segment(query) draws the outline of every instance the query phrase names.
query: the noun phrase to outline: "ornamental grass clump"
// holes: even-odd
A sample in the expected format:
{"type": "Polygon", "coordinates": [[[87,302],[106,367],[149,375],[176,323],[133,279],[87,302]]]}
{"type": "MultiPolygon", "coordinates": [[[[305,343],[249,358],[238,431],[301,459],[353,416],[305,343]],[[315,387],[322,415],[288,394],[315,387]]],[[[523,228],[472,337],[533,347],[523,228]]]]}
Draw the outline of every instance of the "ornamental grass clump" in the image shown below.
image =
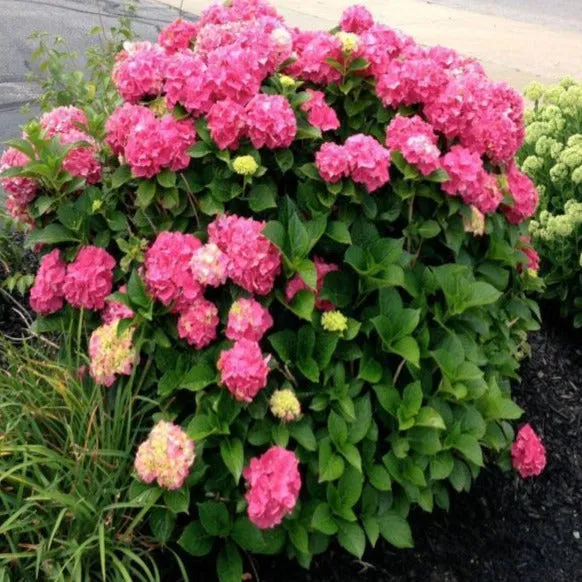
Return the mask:
{"type": "MultiPolygon", "coordinates": [[[[147,374],[142,388],[159,406],[154,431],[136,458],[136,478],[175,491],[156,515],[168,525],[161,542],[175,541],[194,557],[216,552],[220,580],[241,580],[243,551],[268,554],[285,553],[307,567],[314,555],[325,551],[334,540],[358,558],[381,537],[400,549],[413,545],[407,517],[411,508],[449,508],[449,491],[467,491],[486,462],[509,466],[514,421],[522,413],[509,394],[528,331],[538,328],[538,306],[526,293],[539,289],[529,245],[527,223],[539,199],[532,181],[516,167],[514,157],[524,138],[522,99],[506,85],[488,79],[479,63],[441,47],[422,47],[404,34],[376,22],[363,6],[347,9],[340,30],[309,32],[290,28],[274,8],[261,0],[235,0],[208,8],[196,24],[178,20],[160,34],[159,43],[126,43],[114,66],[113,78],[122,99],[98,132],[79,144],[57,137],[73,129],[55,123],[55,138],[47,134],[47,119],[61,119],[61,111],[25,128],[24,138],[10,143],[2,179],[18,215],[34,226],[27,241],[52,258],[41,266],[33,306],[39,313],[38,329],[59,327],[81,308],[89,331],[119,347],[120,357],[101,358],[93,373],[113,390],[124,374],[147,374]],[[65,159],[79,147],[89,151],[75,167],[65,167],[65,159]],[[158,431],[165,437],[157,453],[151,443],[158,431]],[[100,166],[99,181],[93,184],[95,158],[100,166]]],[[[81,113],[68,111],[77,132],[87,131],[81,113]]],[[[100,354],[96,339],[88,353],[100,354]]]]}
{"type": "Polygon", "coordinates": [[[533,243],[540,256],[541,273],[546,284],[545,297],[559,305],[561,315],[572,320],[575,327],[582,327],[582,83],[566,78],[557,85],[544,87],[535,82],[526,88],[525,95],[535,104],[526,114],[526,138],[519,155],[521,170],[533,179],[540,193],[540,204],[535,219],[530,222],[529,228],[533,243]]]}

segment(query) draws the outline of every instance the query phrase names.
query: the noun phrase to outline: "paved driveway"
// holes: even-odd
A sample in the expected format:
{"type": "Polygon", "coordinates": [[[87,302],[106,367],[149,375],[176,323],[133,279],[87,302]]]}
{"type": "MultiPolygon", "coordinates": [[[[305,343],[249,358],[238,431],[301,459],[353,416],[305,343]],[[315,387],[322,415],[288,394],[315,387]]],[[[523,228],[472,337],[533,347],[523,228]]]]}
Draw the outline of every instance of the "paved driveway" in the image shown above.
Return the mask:
{"type": "MultiPolygon", "coordinates": [[[[64,37],[75,51],[81,52],[98,39],[88,36],[91,29],[102,24],[106,27],[114,26],[123,12],[124,0],[0,0],[0,143],[19,134],[18,126],[25,120],[19,112],[20,107],[38,94],[38,88],[33,84],[26,81],[26,73],[30,68],[30,56],[36,43],[26,39],[32,32],[40,30],[64,37]]],[[[148,0],[143,0],[139,3],[133,27],[143,39],[156,39],[159,30],[178,16],[177,9],[148,0]]]]}

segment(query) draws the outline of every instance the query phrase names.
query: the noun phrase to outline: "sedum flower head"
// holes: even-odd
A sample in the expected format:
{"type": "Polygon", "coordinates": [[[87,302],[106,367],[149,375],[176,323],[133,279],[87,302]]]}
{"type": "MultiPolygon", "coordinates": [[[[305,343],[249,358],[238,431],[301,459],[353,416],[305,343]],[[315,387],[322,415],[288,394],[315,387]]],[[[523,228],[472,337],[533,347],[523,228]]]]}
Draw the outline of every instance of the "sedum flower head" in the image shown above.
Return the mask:
{"type": "Polygon", "coordinates": [[[253,157],[249,155],[239,156],[233,161],[233,168],[236,173],[240,175],[250,176],[255,174],[258,168],[258,164],[253,157]]]}
{"type": "Polygon", "coordinates": [[[522,165],[522,171],[526,174],[533,178],[543,167],[543,161],[540,157],[533,155],[529,155],[524,161],[522,165]]]}
{"type": "Polygon", "coordinates": [[[289,422],[297,419],[301,414],[301,405],[292,389],[284,389],[282,390],[276,390],[271,397],[270,402],[270,409],[273,415],[285,422],[289,422]]]}
{"type": "Polygon", "coordinates": [[[336,36],[340,41],[342,45],[342,51],[346,54],[351,54],[359,49],[358,37],[356,34],[342,31],[341,31],[336,34],[336,36]]]}
{"type": "Polygon", "coordinates": [[[568,178],[568,167],[563,163],[558,163],[550,169],[550,178],[553,183],[558,184],[562,182],[568,178]]]}
{"type": "Polygon", "coordinates": [[[528,125],[526,129],[526,133],[524,143],[527,145],[534,145],[542,136],[547,135],[551,135],[552,129],[550,123],[541,121],[535,121],[528,125]]]}
{"type": "Polygon", "coordinates": [[[526,86],[524,90],[524,94],[526,98],[532,101],[537,101],[543,97],[545,90],[544,86],[538,82],[533,82],[526,86]]]}
{"type": "Polygon", "coordinates": [[[348,325],[348,321],[347,317],[337,310],[325,312],[322,316],[321,321],[322,326],[326,331],[343,333],[347,329],[348,325]]]}

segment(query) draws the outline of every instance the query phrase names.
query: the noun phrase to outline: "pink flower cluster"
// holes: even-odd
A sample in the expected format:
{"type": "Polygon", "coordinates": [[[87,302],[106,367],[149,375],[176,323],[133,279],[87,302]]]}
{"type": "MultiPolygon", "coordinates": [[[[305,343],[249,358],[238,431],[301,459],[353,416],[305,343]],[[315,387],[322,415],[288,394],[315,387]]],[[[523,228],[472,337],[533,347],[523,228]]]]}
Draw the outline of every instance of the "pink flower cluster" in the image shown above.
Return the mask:
{"type": "Polygon", "coordinates": [[[82,110],[71,106],[62,106],[42,115],[39,123],[44,130],[46,138],[57,137],[62,145],[69,145],[77,143],[83,143],[69,151],[63,162],[63,169],[76,177],[84,178],[88,184],[96,184],[101,180],[102,170],[98,155],[99,149],[97,142],[82,129],[87,125],[87,117],[82,110]]]}
{"type": "Polygon", "coordinates": [[[32,309],[40,315],[45,316],[59,311],[64,306],[64,297],[63,286],[66,275],[66,263],[61,259],[59,250],[55,249],[43,257],[36,275],[34,284],[30,291],[30,304],[32,309]]]}
{"type": "Polygon", "coordinates": [[[509,222],[516,224],[519,223],[533,215],[538,205],[539,197],[536,187],[530,178],[519,170],[513,162],[506,173],[507,183],[508,189],[513,199],[513,207],[504,207],[504,211],[509,222]]]}
{"type": "Polygon", "coordinates": [[[315,91],[311,89],[307,89],[310,99],[301,106],[301,110],[307,112],[307,119],[310,124],[318,128],[322,131],[336,130],[341,126],[335,110],[328,105],[325,100],[325,94],[320,91],[315,91]]]}
{"type": "Polygon", "coordinates": [[[416,115],[412,117],[405,117],[398,115],[392,120],[387,129],[386,145],[391,150],[398,150],[407,162],[417,167],[423,176],[427,176],[440,168],[440,151],[437,145],[437,137],[432,126],[416,115]]]}
{"type": "MultiPolygon", "coordinates": [[[[39,188],[37,181],[33,178],[15,176],[11,177],[0,178],[0,183],[7,194],[6,206],[11,216],[15,219],[28,224],[33,223],[27,212],[28,204],[36,198],[39,188]]],[[[27,155],[14,148],[9,148],[4,151],[0,157],[0,173],[13,168],[21,168],[27,165],[30,159],[27,155]]]]}
{"type": "Polygon", "coordinates": [[[273,320],[268,310],[255,300],[242,298],[235,301],[231,307],[228,316],[228,321],[226,331],[226,337],[234,341],[244,339],[256,342],[260,341],[266,332],[273,324],[273,320]]]}
{"type": "Polygon", "coordinates": [[[347,8],[342,14],[340,22],[341,29],[347,32],[360,35],[370,29],[374,24],[373,16],[364,5],[354,5],[347,8]]]}
{"type": "Polygon", "coordinates": [[[249,218],[244,218],[233,215],[220,215],[208,226],[209,241],[216,244],[229,258],[228,275],[234,283],[251,293],[259,295],[267,295],[273,288],[275,279],[281,268],[281,257],[278,250],[262,233],[265,223],[249,218]]]}
{"type": "Polygon", "coordinates": [[[537,273],[540,266],[540,259],[539,255],[532,245],[530,236],[523,235],[519,237],[518,248],[527,258],[527,263],[520,263],[518,266],[518,271],[522,273],[524,269],[533,271],[537,273]]]}
{"type": "Polygon", "coordinates": [[[194,443],[180,426],[166,421],[159,421],[152,430],[147,440],[140,444],[135,459],[135,466],[139,479],[145,483],[150,484],[155,480],[160,487],[169,490],[175,490],[182,487],[195,460],[195,447],[194,443]]]}
{"type": "Polygon", "coordinates": [[[218,308],[211,302],[201,297],[193,301],[188,308],[181,312],[178,322],[178,333],[180,338],[185,340],[199,350],[208,345],[217,337],[216,329],[219,323],[218,308]]]}
{"type": "Polygon", "coordinates": [[[102,310],[105,305],[105,298],[112,293],[113,271],[116,265],[115,259],[103,249],[95,246],[84,246],[79,252],[75,260],[68,265],[64,282],[62,287],[64,296],[68,303],[75,308],[82,308],[92,310],[102,310]]]}
{"type": "Polygon", "coordinates": [[[265,388],[269,371],[268,364],[271,356],[263,356],[258,342],[242,338],[235,342],[233,347],[221,352],[217,365],[220,372],[221,381],[236,399],[243,402],[251,402],[261,389],[265,388]]]}
{"type": "Polygon", "coordinates": [[[179,18],[161,31],[158,37],[158,42],[166,51],[169,55],[189,48],[198,31],[198,25],[193,22],[186,21],[179,18]]]}
{"type": "Polygon", "coordinates": [[[168,168],[174,171],[185,169],[189,164],[190,158],[186,151],[195,143],[196,134],[192,121],[187,119],[177,120],[171,115],[165,115],[158,119],[149,108],[141,106],[125,104],[113,112],[106,124],[107,135],[106,140],[114,153],[123,157],[131,169],[134,177],[151,178],[163,169],[168,168]]]}
{"type": "Polygon", "coordinates": [[[529,424],[526,424],[518,431],[517,436],[512,446],[511,451],[513,467],[518,471],[522,478],[540,475],[546,465],[546,450],[541,440],[529,424]]]}
{"type": "Polygon", "coordinates": [[[297,273],[288,283],[285,291],[286,299],[290,302],[297,293],[302,290],[310,290],[316,294],[315,307],[321,311],[332,311],[336,307],[329,301],[318,297],[323,288],[325,280],[325,276],[329,273],[339,270],[339,266],[332,263],[327,263],[315,256],[314,263],[316,268],[317,278],[317,286],[315,290],[309,287],[297,273]]]}
{"type": "Polygon", "coordinates": [[[294,453],[281,447],[273,446],[258,458],[253,458],[248,466],[244,469],[243,474],[248,486],[248,490],[245,496],[248,503],[248,515],[251,522],[261,529],[271,528],[280,524],[285,516],[292,512],[297,502],[301,487],[301,478],[298,467],[299,461],[294,453]]]}
{"type": "MultiPolygon", "coordinates": [[[[105,323],[111,323],[116,320],[123,319],[132,319],[135,315],[132,309],[120,301],[106,300],[105,306],[101,314],[102,320],[105,323]]],[[[119,288],[118,293],[127,293],[127,286],[124,285],[119,288]]]]}
{"type": "Polygon", "coordinates": [[[357,134],[348,138],[343,146],[338,145],[330,142],[324,143],[316,154],[315,164],[322,178],[327,182],[334,183],[345,177],[351,177],[355,183],[364,185],[370,193],[380,188],[390,181],[389,175],[390,153],[373,137],[362,134],[357,134]]]}

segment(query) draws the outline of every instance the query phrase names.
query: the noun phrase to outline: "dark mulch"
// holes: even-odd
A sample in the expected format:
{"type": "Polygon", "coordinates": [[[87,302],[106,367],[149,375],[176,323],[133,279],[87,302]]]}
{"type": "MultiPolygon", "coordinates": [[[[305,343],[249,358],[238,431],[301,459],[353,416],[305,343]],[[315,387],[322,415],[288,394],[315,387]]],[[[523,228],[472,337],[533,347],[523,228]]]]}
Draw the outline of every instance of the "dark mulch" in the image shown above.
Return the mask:
{"type": "Polygon", "coordinates": [[[261,560],[258,565],[261,580],[281,582],[389,582],[419,581],[426,582],[571,582],[582,580],[582,335],[550,326],[531,336],[532,356],[522,367],[523,382],[514,388],[515,399],[526,411],[524,418],[542,435],[548,454],[548,466],[540,478],[523,481],[494,469],[483,472],[470,494],[451,496],[451,513],[416,514],[411,517],[416,546],[413,550],[397,551],[383,543],[363,557],[368,566],[359,563],[339,548],[315,559],[310,572],[282,560],[261,560]]]}

